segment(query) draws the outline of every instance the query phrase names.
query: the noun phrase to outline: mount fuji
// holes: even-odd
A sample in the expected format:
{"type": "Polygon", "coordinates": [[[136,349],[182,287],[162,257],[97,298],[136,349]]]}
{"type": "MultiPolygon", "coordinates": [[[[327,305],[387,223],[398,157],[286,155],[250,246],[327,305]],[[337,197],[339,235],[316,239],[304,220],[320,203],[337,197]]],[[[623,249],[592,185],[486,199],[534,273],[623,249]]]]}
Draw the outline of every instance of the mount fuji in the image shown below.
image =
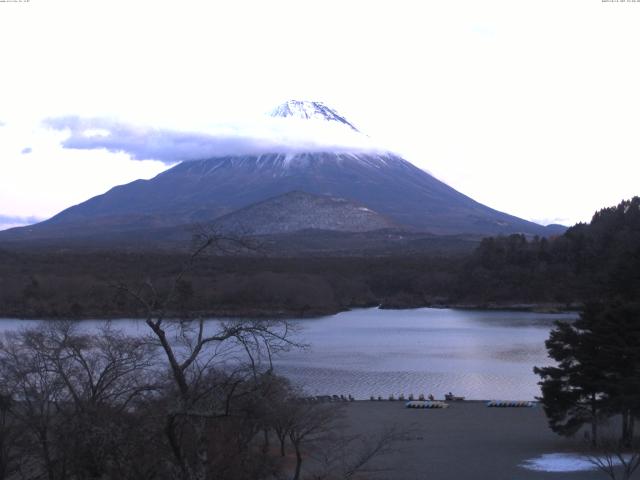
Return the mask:
{"type": "MultiPolygon", "coordinates": [[[[181,163],[149,180],[139,180],[119,186],[68,209],[41,223],[0,232],[0,242],[47,241],[106,239],[115,235],[133,244],[139,241],[142,231],[145,238],[154,238],[152,232],[183,231],[193,224],[211,223],[261,234],[276,234],[315,230],[349,232],[371,231],[388,228],[437,235],[453,235],[468,234],[482,236],[517,233],[545,236],[562,233],[563,226],[545,227],[487,207],[459,192],[392,152],[332,147],[324,151],[271,151],[256,155],[228,155],[181,163]]],[[[289,101],[273,109],[272,116],[314,121],[343,127],[354,135],[362,135],[355,126],[328,106],[318,102],[289,101]]]]}

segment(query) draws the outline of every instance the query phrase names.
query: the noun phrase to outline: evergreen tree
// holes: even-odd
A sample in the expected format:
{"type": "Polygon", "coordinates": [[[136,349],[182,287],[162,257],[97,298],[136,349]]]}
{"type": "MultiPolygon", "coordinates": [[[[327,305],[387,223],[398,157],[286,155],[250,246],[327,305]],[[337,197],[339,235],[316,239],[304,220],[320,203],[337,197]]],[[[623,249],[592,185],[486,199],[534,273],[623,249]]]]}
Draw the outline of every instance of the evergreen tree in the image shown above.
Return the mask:
{"type": "Polygon", "coordinates": [[[585,312],[592,326],[592,334],[600,343],[601,347],[600,358],[605,367],[605,374],[604,387],[609,398],[608,407],[611,414],[620,414],[622,421],[622,440],[625,446],[629,446],[633,440],[635,419],[640,415],[640,305],[630,303],[602,305],[585,312]]]}
{"type": "Polygon", "coordinates": [[[623,304],[589,304],[584,310],[579,320],[572,323],[557,323],[546,344],[550,357],[557,361],[557,366],[552,367],[534,368],[534,372],[541,377],[542,403],[553,431],[562,435],[574,435],[584,424],[590,424],[592,443],[597,443],[597,425],[599,420],[612,415],[620,415],[622,419],[622,440],[626,445],[632,441],[635,419],[640,413],[640,309],[637,304],[627,303],[623,304]]]}
{"type": "Polygon", "coordinates": [[[540,384],[542,393],[541,402],[549,421],[550,428],[559,435],[571,436],[587,423],[591,426],[591,441],[595,444],[597,440],[597,425],[607,402],[606,394],[603,387],[603,373],[599,364],[599,346],[581,327],[579,322],[572,323],[557,322],[555,329],[551,331],[550,337],[545,343],[550,357],[557,361],[557,367],[534,367],[534,372],[542,377],[540,384]]]}

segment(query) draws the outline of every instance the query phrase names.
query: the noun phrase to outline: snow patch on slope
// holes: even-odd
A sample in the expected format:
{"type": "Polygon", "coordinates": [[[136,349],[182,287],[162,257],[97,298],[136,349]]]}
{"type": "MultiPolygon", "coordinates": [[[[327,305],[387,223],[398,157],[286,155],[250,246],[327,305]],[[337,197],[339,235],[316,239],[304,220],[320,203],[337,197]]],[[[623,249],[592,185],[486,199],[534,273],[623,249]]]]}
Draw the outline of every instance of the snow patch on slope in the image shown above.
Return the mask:
{"type": "Polygon", "coordinates": [[[381,171],[388,169],[405,169],[411,171],[415,169],[410,163],[395,155],[388,153],[383,154],[375,153],[344,153],[324,152],[308,153],[310,152],[296,153],[285,153],[263,154],[255,156],[250,155],[238,156],[227,156],[211,158],[205,162],[193,162],[185,166],[182,172],[197,176],[203,176],[215,175],[218,170],[227,166],[253,172],[263,172],[275,177],[291,175],[297,172],[303,173],[311,169],[322,168],[326,166],[348,167],[356,165],[370,169],[381,171]]]}
{"type": "Polygon", "coordinates": [[[271,113],[271,117],[281,117],[285,118],[289,117],[306,120],[319,120],[336,122],[348,126],[357,133],[359,130],[334,110],[325,105],[321,102],[293,100],[289,100],[275,108],[271,113]]]}

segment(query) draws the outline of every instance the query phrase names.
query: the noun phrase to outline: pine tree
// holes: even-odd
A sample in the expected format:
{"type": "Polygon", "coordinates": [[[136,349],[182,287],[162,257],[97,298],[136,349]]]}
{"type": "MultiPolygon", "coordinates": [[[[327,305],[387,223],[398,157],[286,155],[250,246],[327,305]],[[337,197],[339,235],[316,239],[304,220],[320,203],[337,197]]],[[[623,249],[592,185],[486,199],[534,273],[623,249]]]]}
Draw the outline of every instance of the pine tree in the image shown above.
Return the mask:
{"type": "Polygon", "coordinates": [[[562,435],[572,435],[586,424],[591,424],[591,438],[593,443],[597,443],[597,425],[599,420],[612,415],[620,415],[622,419],[622,441],[628,445],[633,438],[635,418],[640,414],[640,309],[637,304],[627,303],[623,304],[589,304],[583,311],[579,320],[572,323],[557,323],[546,344],[549,354],[558,364],[554,367],[534,368],[534,372],[541,377],[542,403],[553,431],[562,435]]]}
{"type": "Polygon", "coordinates": [[[542,377],[540,384],[542,393],[540,400],[548,418],[550,428],[559,435],[571,436],[586,424],[591,425],[591,441],[595,444],[597,440],[597,425],[607,401],[601,369],[598,364],[598,345],[582,330],[577,322],[573,324],[558,322],[546,343],[549,355],[559,364],[555,367],[534,368],[534,372],[542,377]]]}

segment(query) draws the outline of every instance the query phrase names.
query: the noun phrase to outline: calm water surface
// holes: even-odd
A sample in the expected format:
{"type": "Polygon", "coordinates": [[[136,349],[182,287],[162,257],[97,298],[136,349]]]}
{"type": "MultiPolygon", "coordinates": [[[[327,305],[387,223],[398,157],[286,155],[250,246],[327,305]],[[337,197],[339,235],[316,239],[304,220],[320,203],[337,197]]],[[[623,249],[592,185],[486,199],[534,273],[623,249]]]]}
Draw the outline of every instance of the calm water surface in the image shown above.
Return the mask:
{"type": "MultiPolygon", "coordinates": [[[[308,349],[289,352],[276,360],[276,370],[302,386],[311,394],[350,394],[358,398],[367,398],[371,395],[430,394],[440,398],[448,391],[473,399],[532,399],[539,394],[536,377],[532,371],[532,367],[551,364],[543,344],[554,321],[575,319],[577,314],[542,314],[526,312],[475,311],[447,309],[381,310],[375,308],[356,310],[316,319],[299,319],[293,321],[301,327],[295,339],[309,345],[308,349]]],[[[113,323],[131,333],[146,333],[146,328],[140,320],[118,320],[113,323]]],[[[0,332],[38,322],[6,319],[0,321],[0,332]]],[[[87,328],[94,328],[103,322],[91,320],[84,323],[87,328]]]]}
{"type": "Polygon", "coordinates": [[[358,398],[367,398],[371,395],[430,394],[440,398],[448,391],[474,399],[532,399],[540,393],[532,367],[550,364],[544,345],[554,321],[576,319],[576,314],[541,314],[526,312],[508,312],[437,309],[394,310],[363,309],[314,320],[298,320],[304,328],[300,336],[311,345],[308,351],[291,352],[277,362],[280,372],[301,384],[314,393],[351,394],[358,398]]]}

